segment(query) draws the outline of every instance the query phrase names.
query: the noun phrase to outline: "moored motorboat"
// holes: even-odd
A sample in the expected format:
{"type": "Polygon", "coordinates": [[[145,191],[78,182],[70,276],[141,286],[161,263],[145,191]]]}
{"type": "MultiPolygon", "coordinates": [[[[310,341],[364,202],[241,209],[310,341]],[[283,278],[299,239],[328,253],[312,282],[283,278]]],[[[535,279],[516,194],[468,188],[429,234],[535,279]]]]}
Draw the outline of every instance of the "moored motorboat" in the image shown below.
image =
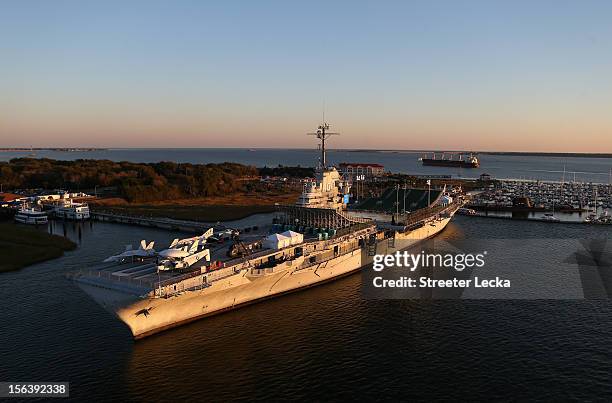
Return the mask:
{"type": "Polygon", "coordinates": [[[33,225],[42,225],[48,223],[48,218],[46,213],[39,209],[34,207],[28,207],[24,206],[18,210],[14,217],[14,220],[19,223],[33,225]]]}

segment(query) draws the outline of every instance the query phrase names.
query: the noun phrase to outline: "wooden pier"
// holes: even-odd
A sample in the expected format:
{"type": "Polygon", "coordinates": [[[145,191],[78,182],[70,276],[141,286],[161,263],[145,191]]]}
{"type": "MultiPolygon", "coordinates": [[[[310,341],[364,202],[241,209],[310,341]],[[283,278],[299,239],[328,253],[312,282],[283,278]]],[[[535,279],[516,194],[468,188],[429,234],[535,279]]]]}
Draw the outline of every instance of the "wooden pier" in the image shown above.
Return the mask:
{"type": "Polygon", "coordinates": [[[140,217],[98,212],[91,212],[91,219],[99,221],[125,224],[156,228],[164,229],[173,231],[177,231],[193,233],[202,233],[211,227],[211,223],[206,223],[194,221],[178,220],[167,218],[140,217]]]}

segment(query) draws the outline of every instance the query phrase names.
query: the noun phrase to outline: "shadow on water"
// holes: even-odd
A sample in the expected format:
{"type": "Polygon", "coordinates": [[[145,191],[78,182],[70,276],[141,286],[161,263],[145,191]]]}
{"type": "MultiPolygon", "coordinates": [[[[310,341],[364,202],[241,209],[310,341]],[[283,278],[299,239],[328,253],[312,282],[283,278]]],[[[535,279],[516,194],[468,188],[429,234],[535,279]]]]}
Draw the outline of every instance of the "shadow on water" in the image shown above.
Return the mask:
{"type": "Polygon", "coordinates": [[[126,383],[131,397],[142,399],[204,399],[213,401],[283,399],[342,400],[358,396],[362,399],[436,399],[460,395],[469,398],[489,397],[523,399],[535,396],[560,397],[609,396],[609,381],[606,377],[608,345],[598,338],[604,334],[597,329],[610,312],[609,306],[591,302],[499,301],[363,301],[358,292],[361,276],[355,275],[330,284],[207,319],[135,343],[126,370],[126,383]],[[565,320],[559,321],[559,311],[564,312],[565,320]],[[563,378],[566,383],[559,385],[557,378],[563,378]]]}
{"type": "Polygon", "coordinates": [[[71,221],[51,219],[45,227],[39,227],[40,230],[43,230],[51,234],[59,235],[67,238],[80,245],[82,242],[84,236],[93,231],[93,221],[90,220],[86,221],[71,221]]]}
{"type": "Polygon", "coordinates": [[[245,307],[234,311],[204,319],[136,342],[134,346],[128,369],[128,387],[134,396],[189,399],[206,395],[214,400],[225,400],[233,398],[256,399],[267,399],[282,396],[307,398],[307,391],[317,386],[318,378],[325,372],[316,365],[330,359],[340,364],[343,360],[342,350],[358,342],[357,331],[367,316],[359,295],[361,277],[354,275],[333,283],[245,307]],[[181,390],[157,388],[160,382],[185,385],[181,390]],[[149,384],[140,381],[144,375],[150,380],[149,384]],[[161,364],[152,366],[153,361],[161,364]]]}

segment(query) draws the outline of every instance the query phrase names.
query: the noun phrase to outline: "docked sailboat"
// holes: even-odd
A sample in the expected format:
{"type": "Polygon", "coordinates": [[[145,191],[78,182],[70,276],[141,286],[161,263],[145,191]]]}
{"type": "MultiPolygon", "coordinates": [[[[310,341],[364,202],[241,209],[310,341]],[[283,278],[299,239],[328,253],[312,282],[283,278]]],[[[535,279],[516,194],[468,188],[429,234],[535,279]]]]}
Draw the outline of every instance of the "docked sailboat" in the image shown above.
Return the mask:
{"type": "Polygon", "coordinates": [[[553,194],[552,201],[552,212],[550,213],[545,213],[543,217],[542,218],[543,221],[554,222],[559,222],[560,220],[559,218],[554,215],[555,211],[555,199],[553,194]]]}

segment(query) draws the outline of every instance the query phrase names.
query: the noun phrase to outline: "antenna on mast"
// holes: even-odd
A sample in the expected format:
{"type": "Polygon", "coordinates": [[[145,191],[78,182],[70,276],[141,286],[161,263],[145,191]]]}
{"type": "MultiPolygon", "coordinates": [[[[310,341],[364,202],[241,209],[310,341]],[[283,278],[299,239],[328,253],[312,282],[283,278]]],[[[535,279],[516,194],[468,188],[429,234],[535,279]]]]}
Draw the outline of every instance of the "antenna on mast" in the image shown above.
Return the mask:
{"type": "Polygon", "coordinates": [[[323,98],[322,109],[322,122],[325,122],[325,101],[323,98]]]}
{"type": "MultiPolygon", "coordinates": [[[[321,167],[323,171],[327,167],[326,160],[325,147],[325,143],[326,139],[330,136],[337,135],[341,135],[338,133],[328,132],[330,125],[323,120],[322,124],[319,125],[317,131],[314,133],[307,133],[307,135],[312,135],[317,137],[321,142],[320,146],[321,152],[321,167]]],[[[324,109],[323,111],[323,118],[324,120],[324,109]]]]}

